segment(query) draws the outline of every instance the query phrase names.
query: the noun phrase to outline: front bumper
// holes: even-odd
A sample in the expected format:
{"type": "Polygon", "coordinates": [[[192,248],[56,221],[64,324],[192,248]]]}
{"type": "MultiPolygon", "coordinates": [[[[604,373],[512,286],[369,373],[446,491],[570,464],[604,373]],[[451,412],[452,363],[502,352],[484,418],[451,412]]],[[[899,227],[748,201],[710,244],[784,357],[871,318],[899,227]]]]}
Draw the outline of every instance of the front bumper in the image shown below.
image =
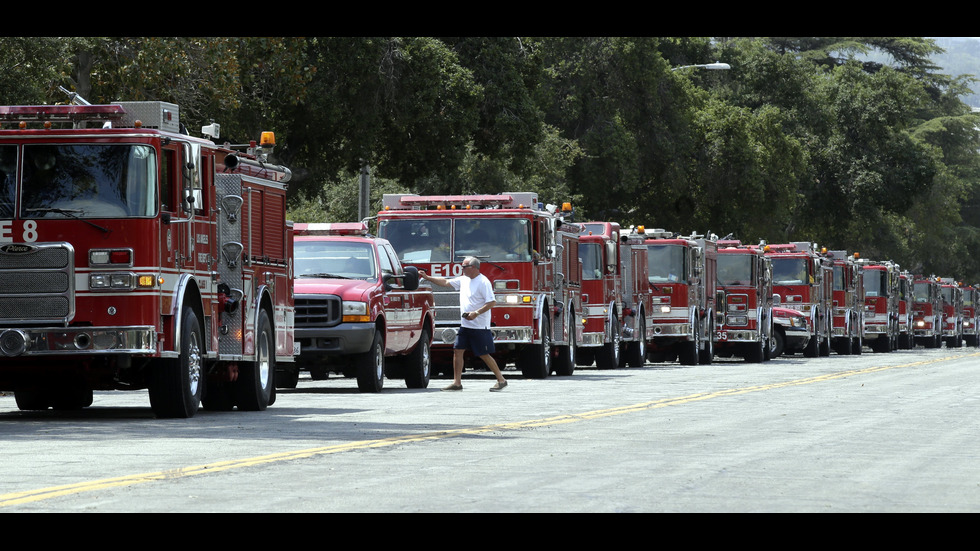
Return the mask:
{"type": "Polygon", "coordinates": [[[357,323],[344,323],[331,327],[311,327],[295,328],[295,340],[300,346],[300,355],[309,357],[316,356],[339,356],[362,353],[370,350],[375,334],[375,324],[371,322],[361,322],[357,323]]]}
{"type": "Polygon", "coordinates": [[[150,326],[142,327],[71,327],[19,329],[13,328],[0,330],[0,357],[21,357],[91,354],[155,354],[157,350],[156,328],[150,326]]]}

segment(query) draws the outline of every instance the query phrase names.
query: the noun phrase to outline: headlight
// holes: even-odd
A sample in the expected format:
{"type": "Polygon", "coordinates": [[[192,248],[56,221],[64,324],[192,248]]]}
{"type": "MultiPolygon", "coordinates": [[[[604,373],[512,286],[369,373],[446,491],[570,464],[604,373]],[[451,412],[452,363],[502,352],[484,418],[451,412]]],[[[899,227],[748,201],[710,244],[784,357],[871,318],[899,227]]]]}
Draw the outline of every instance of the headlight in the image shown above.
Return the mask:
{"type": "Polygon", "coordinates": [[[366,302],[356,301],[343,301],[342,309],[343,319],[344,322],[363,322],[370,321],[368,314],[368,306],[366,302]]]}

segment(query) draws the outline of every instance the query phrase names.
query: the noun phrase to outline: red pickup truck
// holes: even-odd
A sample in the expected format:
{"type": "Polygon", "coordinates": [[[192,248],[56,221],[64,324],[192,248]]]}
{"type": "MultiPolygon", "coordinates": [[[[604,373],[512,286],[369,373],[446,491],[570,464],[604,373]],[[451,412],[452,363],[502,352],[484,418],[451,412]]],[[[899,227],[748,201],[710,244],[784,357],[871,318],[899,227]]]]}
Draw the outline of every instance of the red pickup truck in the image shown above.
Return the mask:
{"type": "Polygon", "coordinates": [[[278,388],[296,388],[300,370],[308,370],[313,379],[325,379],[330,372],[356,378],[361,392],[377,392],[382,389],[384,378],[403,378],[409,388],[425,388],[429,382],[431,366],[430,349],[434,324],[434,299],[431,290],[418,287],[418,271],[413,267],[403,267],[389,241],[369,234],[365,223],[300,224],[294,224],[294,263],[295,339],[300,348],[295,364],[277,365],[276,384],[278,388]]]}

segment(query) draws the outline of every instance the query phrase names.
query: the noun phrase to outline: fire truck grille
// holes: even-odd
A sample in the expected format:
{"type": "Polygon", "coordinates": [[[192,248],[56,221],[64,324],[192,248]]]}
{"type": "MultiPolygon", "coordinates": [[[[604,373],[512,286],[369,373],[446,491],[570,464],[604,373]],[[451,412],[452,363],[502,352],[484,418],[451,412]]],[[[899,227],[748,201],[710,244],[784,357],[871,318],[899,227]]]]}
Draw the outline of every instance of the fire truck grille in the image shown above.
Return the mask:
{"type": "Polygon", "coordinates": [[[317,327],[334,326],[342,322],[342,302],[339,296],[328,295],[295,295],[295,327],[317,327]]]}
{"type": "Polygon", "coordinates": [[[35,246],[25,246],[19,250],[11,250],[6,247],[0,249],[0,321],[39,321],[66,320],[73,315],[74,273],[73,252],[69,246],[57,244],[47,244],[35,246]]]}
{"type": "Polygon", "coordinates": [[[459,325],[460,321],[459,298],[459,292],[449,287],[445,287],[437,286],[433,284],[432,287],[434,299],[434,311],[436,323],[440,325],[459,325]]]}

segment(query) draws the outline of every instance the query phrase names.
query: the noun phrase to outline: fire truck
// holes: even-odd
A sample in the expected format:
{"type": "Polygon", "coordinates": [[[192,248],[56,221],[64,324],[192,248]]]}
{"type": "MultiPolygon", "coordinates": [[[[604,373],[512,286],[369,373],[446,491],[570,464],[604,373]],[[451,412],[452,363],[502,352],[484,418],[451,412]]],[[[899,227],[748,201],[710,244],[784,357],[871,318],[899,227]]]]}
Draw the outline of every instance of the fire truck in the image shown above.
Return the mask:
{"type": "Polygon", "coordinates": [[[799,311],[809,318],[810,337],[803,351],[805,357],[828,356],[830,351],[833,317],[833,294],[834,278],[832,262],[814,244],[807,242],[793,242],[785,244],[764,244],[763,249],[772,261],[774,299],[778,296],[778,304],[782,307],[799,311]]]}
{"type": "Polygon", "coordinates": [[[898,336],[897,345],[897,349],[914,349],[913,308],[913,276],[908,270],[901,270],[899,273],[899,287],[898,292],[899,298],[898,321],[899,332],[898,336]]]}
{"type": "Polygon", "coordinates": [[[960,348],[963,343],[963,292],[953,278],[940,278],[940,288],[942,299],[943,316],[942,333],[947,348],[960,348]]]}
{"type": "Polygon", "coordinates": [[[864,342],[876,352],[890,352],[897,349],[899,333],[899,281],[900,269],[898,265],[890,261],[873,261],[862,258],[859,263],[863,272],[865,296],[864,342]]]}
{"type": "Polygon", "coordinates": [[[279,388],[296,388],[300,370],[307,370],[314,380],[326,379],[329,372],[355,378],[361,392],[378,392],[382,390],[385,377],[404,379],[408,388],[425,388],[429,384],[431,363],[430,349],[434,324],[434,300],[430,289],[420,289],[417,268],[403,268],[389,242],[369,234],[366,223],[295,224],[295,337],[300,347],[300,355],[292,366],[278,368],[276,382],[279,388]]]}
{"type": "Polygon", "coordinates": [[[717,238],[698,235],[680,236],[661,228],[646,232],[649,269],[648,281],[653,294],[652,339],[648,344],[653,361],[678,361],[684,365],[709,364],[714,358],[714,336],[717,326],[716,314],[717,294],[717,238]]]}
{"type": "Polygon", "coordinates": [[[648,321],[647,317],[652,310],[652,296],[649,290],[647,253],[642,227],[638,231],[622,230],[617,222],[585,222],[579,238],[579,254],[582,264],[582,290],[581,295],[583,328],[577,364],[584,367],[594,363],[600,368],[613,368],[621,366],[640,367],[645,363],[648,321]]]}
{"type": "MultiPolygon", "coordinates": [[[[437,195],[385,194],[378,218],[378,235],[392,243],[402,263],[441,277],[458,277],[462,275],[461,261],[470,256],[481,260],[481,271],[493,284],[496,300],[491,323],[498,364],[514,363],[528,378],[544,378],[552,374],[569,375],[573,373],[582,332],[580,324],[582,275],[579,247],[580,225],[572,222],[573,212],[568,203],[561,207],[540,204],[536,192],[515,192],[484,195],[437,195]]],[[[459,293],[454,288],[433,286],[435,301],[435,331],[432,349],[434,369],[451,370],[452,347],[460,326],[459,293]]],[[[467,366],[473,360],[466,354],[467,366]]]]}
{"type": "Polygon", "coordinates": [[[913,279],[913,336],[915,344],[920,344],[927,348],[936,348],[942,346],[942,298],[937,278],[920,276],[913,279]]]}
{"type": "Polygon", "coordinates": [[[864,297],[863,274],[856,261],[859,256],[857,253],[849,256],[844,250],[832,250],[827,253],[832,260],[834,273],[833,282],[833,326],[832,347],[839,355],[861,354],[863,343],[863,329],[864,297]]]}
{"type": "Polygon", "coordinates": [[[980,291],[974,286],[961,286],[963,301],[963,330],[964,340],[967,346],[977,347],[980,346],[980,336],[977,329],[978,319],[978,313],[977,306],[980,299],[980,291]]]}
{"type": "Polygon", "coordinates": [[[191,417],[203,406],[208,409],[262,410],[275,401],[275,364],[294,360],[291,223],[285,219],[285,197],[289,171],[268,161],[275,138],[270,134],[241,148],[215,145],[221,127],[215,123],[201,129],[206,138],[190,137],[180,123],[178,105],[161,102],[128,102],[94,106],[73,95],[72,105],[0,107],[0,183],[0,367],[0,388],[13,390],[19,409],[74,409],[92,405],[93,390],[148,388],[151,408],[158,417],[191,417]]]}
{"type": "Polygon", "coordinates": [[[758,248],[743,247],[739,241],[718,241],[717,262],[718,314],[719,323],[715,335],[715,353],[719,356],[740,356],[749,362],[760,362],[769,360],[773,351],[773,301],[771,260],[758,248]]]}

